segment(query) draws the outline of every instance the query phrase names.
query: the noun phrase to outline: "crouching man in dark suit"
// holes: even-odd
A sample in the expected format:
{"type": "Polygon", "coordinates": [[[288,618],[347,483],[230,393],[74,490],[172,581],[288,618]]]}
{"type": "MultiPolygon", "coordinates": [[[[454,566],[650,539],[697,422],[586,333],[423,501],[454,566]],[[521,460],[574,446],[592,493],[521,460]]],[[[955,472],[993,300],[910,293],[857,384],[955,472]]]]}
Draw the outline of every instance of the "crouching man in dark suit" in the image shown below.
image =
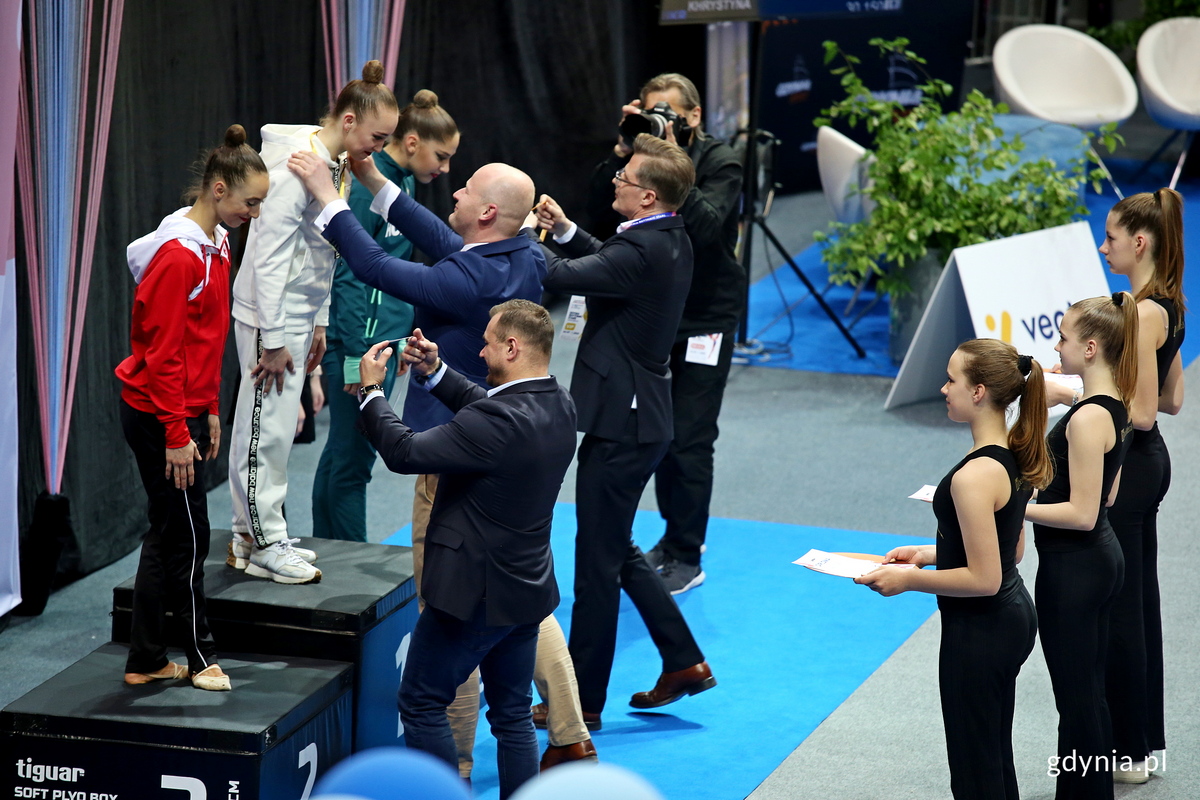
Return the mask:
{"type": "Polygon", "coordinates": [[[514,299],[493,307],[480,352],[487,365],[488,392],[440,361],[436,344],[415,331],[402,355],[415,372],[414,380],[456,414],[449,422],[416,434],[396,416],[380,389],[388,358],[385,342],[372,347],[360,364],[363,385],[360,423],[388,467],[395,472],[442,475],[427,530],[422,590],[426,606],[415,627],[399,692],[399,705],[408,745],[435,755],[453,767],[457,764],[456,748],[445,713],[458,687],[478,666],[482,674],[489,723],[496,738],[501,799],[538,773],[538,751],[530,709],[538,627],[560,602],[549,541],[553,507],[575,449],[576,411],[571,396],[548,372],[554,329],[547,310],[528,300],[514,299]]]}

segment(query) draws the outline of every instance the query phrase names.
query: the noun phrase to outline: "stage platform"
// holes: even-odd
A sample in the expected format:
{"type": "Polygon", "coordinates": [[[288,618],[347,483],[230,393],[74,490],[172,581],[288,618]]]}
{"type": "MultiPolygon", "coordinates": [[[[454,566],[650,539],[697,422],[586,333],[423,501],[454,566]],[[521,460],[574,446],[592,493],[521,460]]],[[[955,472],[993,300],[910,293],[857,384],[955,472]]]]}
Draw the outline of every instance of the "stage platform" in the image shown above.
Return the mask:
{"type": "MultiPolygon", "coordinates": [[[[308,585],[285,585],[250,576],[225,564],[230,530],[212,531],[210,554],[205,564],[205,588],[208,618],[222,664],[226,653],[249,653],[329,659],[354,663],[353,749],[404,744],[396,703],[396,694],[410,636],[417,619],[411,548],[322,539],[304,539],[301,546],[316,550],[322,575],[320,583],[308,585]]],[[[113,588],[112,639],[117,642],[129,642],[134,577],[113,588]]],[[[180,637],[171,635],[169,643],[178,644],[180,637]]]]}
{"type": "Polygon", "coordinates": [[[0,796],[46,800],[135,800],[154,797],[233,798],[240,800],[292,800],[307,795],[319,775],[351,752],[353,665],[341,662],[306,658],[259,656],[224,657],[220,662],[235,688],[231,693],[195,690],[185,679],[130,687],[123,682],[127,646],[109,642],[7,706],[0,714],[0,747],[10,759],[0,782],[0,796]]]}

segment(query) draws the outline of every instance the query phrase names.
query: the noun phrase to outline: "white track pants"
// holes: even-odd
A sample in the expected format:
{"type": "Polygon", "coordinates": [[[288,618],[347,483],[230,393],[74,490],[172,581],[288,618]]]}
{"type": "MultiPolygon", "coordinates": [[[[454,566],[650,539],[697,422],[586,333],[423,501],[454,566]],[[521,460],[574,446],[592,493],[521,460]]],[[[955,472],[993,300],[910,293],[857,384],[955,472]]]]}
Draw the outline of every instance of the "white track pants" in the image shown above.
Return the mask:
{"type": "Polygon", "coordinates": [[[251,372],[258,362],[260,355],[258,328],[233,320],[241,376],[235,412],[229,459],[229,480],[233,502],[232,529],[235,533],[250,533],[260,548],[288,536],[282,509],[287,491],[287,465],[296,429],[304,378],[304,361],[312,341],[312,334],[286,334],[285,343],[293,359],[295,373],[285,373],[283,392],[265,391],[255,385],[251,372]]]}

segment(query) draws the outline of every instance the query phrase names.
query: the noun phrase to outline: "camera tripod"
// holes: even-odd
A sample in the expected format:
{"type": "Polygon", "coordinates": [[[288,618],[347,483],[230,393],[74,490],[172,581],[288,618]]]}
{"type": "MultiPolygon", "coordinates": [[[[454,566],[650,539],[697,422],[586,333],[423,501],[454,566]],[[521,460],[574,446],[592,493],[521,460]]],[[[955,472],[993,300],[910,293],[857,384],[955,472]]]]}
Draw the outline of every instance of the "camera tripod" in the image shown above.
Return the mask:
{"type": "Polygon", "coordinates": [[[736,347],[743,352],[753,351],[748,340],[748,318],[752,247],[754,226],[759,228],[805,286],[810,294],[852,347],[859,358],[864,358],[866,353],[810,280],[799,267],[767,224],[766,219],[774,193],[774,188],[769,180],[764,182],[769,186],[763,214],[758,209],[760,190],[759,181],[760,161],[760,148],[773,149],[779,142],[771,133],[758,128],[759,110],[759,90],[762,74],[761,22],[750,23],[750,61],[753,65],[749,83],[749,116],[747,129],[738,131],[738,136],[745,134],[747,143],[743,165],[743,207],[741,224],[742,236],[740,260],[746,275],[744,291],[744,311],[739,327],[736,347]]]}

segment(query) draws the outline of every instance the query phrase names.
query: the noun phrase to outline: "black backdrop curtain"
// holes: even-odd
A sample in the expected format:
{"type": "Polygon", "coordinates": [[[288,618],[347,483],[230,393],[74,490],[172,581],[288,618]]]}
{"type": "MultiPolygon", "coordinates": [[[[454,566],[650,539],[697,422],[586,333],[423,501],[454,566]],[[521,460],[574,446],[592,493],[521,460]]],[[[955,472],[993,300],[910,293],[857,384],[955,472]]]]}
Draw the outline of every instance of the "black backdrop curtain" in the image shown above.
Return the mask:
{"type": "MultiPolygon", "coordinates": [[[[75,539],[59,566],[60,583],[103,566],[135,549],[145,528],[145,496],[120,430],[115,365],[128,354],[128,325],[134,287],[124,259],[124,247],[176,208],[190,178],[189,167],[202,150],[219,142],[227,125],[237,121],[247,128],[252,146],[260,145],[258,129],[267,122],[316,122],[327,102],[320,8],[316,0],[257,0],[253,2],[126,0],[106,175],[79,374],[62,490],[71,500],[75,539]]],[[[472,0],[409,0],[394,90],[402,104],[420,88],[434,89],[464,135],[450,175],[436,182],[422,198],[441,214],[450,210],[450,196],[478,166],[491,161],[505,161],[530,173],[540,191],[555,195],[569,212],[582,215],[582,191],[590,170],[612,145],[619,108],[648,76],[669,69],[687,73],[704,88],[703,27],[657,28],[655,4],[624,0],[509,0],[485,4],[472,0]]],[[[44,489],[27,292],[19,298],[20,525],[27,532],[35,496],[44,489]]],[[[231,346],[224,362],[223,415],[238,367],[231,346]]],[[[221,458],[209,467],[212,485],[225,480],[228,426],[221,458]]],[[[308,498],[293,498],[293,507],[307,508],[308,498]]]]}

